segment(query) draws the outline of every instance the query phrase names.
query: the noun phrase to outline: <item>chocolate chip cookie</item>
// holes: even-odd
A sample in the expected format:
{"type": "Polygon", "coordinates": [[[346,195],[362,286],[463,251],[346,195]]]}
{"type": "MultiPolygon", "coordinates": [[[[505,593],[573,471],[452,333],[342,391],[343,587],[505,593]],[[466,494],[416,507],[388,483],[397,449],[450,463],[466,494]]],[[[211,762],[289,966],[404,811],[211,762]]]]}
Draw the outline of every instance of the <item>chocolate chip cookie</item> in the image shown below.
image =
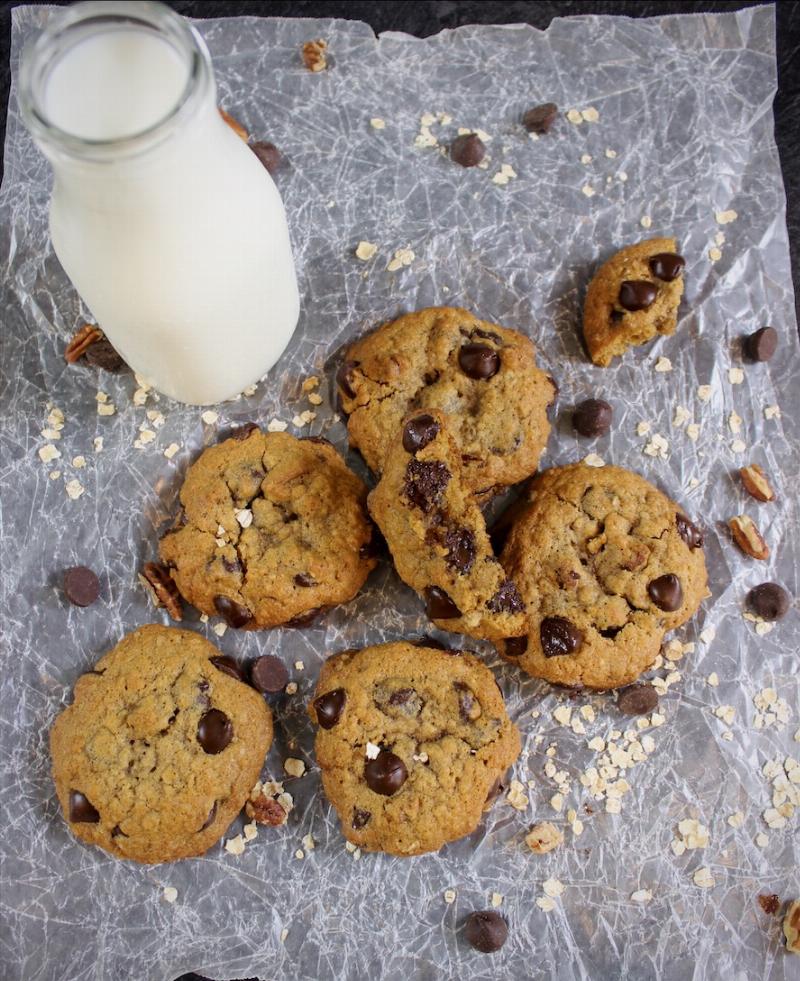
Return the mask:
{"type": "Polygon", "coordinates": [[[498,489],[517,482],[534,472],[550,431],[546,410],[556,396],[555,382],[536,366],[534,345],[524,334],[480,320],[464,309],[440,307],[403,315],[351,346],[337,376],[343,409],[349,415],[348,426],[351,445],[359,449],[375,474],[382,472],[385,458],[409,410],[444,410],[452,419],[452,431],[463,459],[466,485],[478,498],[487,499],[498,489]]]}
{"type": "Polygon", "coordinates": [[[396,642],[335,655],[324,664],[309,713],[319,728],[315,745],[325,793],[339,815],[344,836],[360,848],[408,857],[434,850],[475,830],[504,773],[520,753],[519,733],[508,718],[501,693],[490,670],[469,654],[396,642]]]}
{"type": "Polygon", "coordinates": [[[57,717],[50,734],[53,775],[63,814],[75,836],[118,857],[145,863],[159,863],[203,854],[223,835],[240,810],[257,779],[272,739],[272,716],[261,695],[232,675],[215,647],[203,637],[185,630],[149,624],[131,633],[76,682],[73,703],[57,717]]]}
{"type": "Polygon", "coordinates": [[[608,366],[613,357],[623,354],[628,347],[645,343],[660,334],[670,335],[676,330],[678,309],[684,286],[683,280],[684,260],[677,252],[676,240],[672,238],[654,238],[622,249],[609,259],[597,272],[589,285],[584,306],[583,333],[591,359],[598,366],[608,366]]]}
{"type": "Polygon", "coordinates": [[[371,544],[372,527],[366,512],[367,489],[361,480],[348,469],[332,445],[317,438],[297,439],[286,433],[263,433],[254,427],[204,451],[188,472],[179,496],[184,509],[183,524],[163,537],[159,551],[183,597],[207,615],[221,615],[231,627],[254,629],[307,622],[323,608],[353,599],[376,563],[371,544]]]}
{"type": "Polygon", "coordinates": [[[608,689],[631,683],[658,655],[664,634],[691,618],[708,592],[702,532],[677,505],[639,475],[615,466],[595,468],[580,463],[548,470],[533,481],[529,504],[515,521],[500,559],[524,598],[529,624],[527,639],[506,642],[499,647],[505,657],[533,675],[561,685],[608,689]]]}
{"type": "Polygon", "coordinates": [[[368,500],[369,509],[386,540],[399,576],[424,598],[428,615],[440,628],[493,640],[519,636],[527,631],[522,598],[493,554],[482,513],[465,486],[462,458],[451,432],[452,418],[438,410],[412,412],[404,421],[385,459],[382,478],[368,500]]]}

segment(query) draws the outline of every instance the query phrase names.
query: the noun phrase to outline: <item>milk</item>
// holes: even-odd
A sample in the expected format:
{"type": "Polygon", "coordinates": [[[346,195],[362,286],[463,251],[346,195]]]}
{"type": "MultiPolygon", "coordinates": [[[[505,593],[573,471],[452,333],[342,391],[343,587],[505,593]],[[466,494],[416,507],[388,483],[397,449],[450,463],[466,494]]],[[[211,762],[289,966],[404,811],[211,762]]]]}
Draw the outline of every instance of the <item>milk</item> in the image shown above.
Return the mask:
{"type": "Polygon", "coordinates": [[[219,116],[213,78],[202,41],[194,38],[207,62],[206,90],[190,104],[176,110],[190,85],[187,55],[153,31],[119,24],[90,30],[53,63],[42,84],[41,111],[56,134],[34,132],[53,165],[55,178],[50,213],[51,238],[60,262],[100,326],[129,365],[159,391],[186,403],[209,404],[232,398],[263,375],[275,363],[291,337],[298,318],[299,300],[285,213],[274,182],[253,153],[219,116]],[[100,141],[97,155],[89,144],[73,152],[61,145],[58,129],[84,141],[100,141]],[[101,144],[120,140],[120,153],[101,144]]]}

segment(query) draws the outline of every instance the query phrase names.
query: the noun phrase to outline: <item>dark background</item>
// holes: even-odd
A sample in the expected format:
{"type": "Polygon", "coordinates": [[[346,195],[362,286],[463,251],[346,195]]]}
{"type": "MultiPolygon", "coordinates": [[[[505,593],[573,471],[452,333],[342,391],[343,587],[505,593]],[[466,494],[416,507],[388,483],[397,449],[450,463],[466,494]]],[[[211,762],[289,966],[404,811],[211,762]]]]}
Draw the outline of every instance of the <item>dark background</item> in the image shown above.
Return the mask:
{"type": "MultiPolygon", "coordinates": [[[[706,11],[721,12],[740,9],[757,3],[720,0],[713,2],[636,0],[625,2],[614,0],[455,0],[283,0],[170,0],[168,4],[183,15],[203,18],[246,15],[300,17],[335,17],[360,20],[369,23],[376,33],[388,30],[401,31],[423,37],[465,24],[528,23],[540,29],[546,28],[554,17],[582,14],[611,14],[637,17],[706,11]]],[[[794,280],[800,285],[800,1],[780,0],[777,4],[777,55],[779,88],[774,102],[775,132],[787,195],[787,214],[794,280]]],[[[0,136],[4,140],[10,69],[9,65],[10,9],[20,4],[0,1],[0,104],[3,108],[0,120],[0,136]]],[[[203,981],[198,974],[183,975],[179,981],[203,981]]]]}

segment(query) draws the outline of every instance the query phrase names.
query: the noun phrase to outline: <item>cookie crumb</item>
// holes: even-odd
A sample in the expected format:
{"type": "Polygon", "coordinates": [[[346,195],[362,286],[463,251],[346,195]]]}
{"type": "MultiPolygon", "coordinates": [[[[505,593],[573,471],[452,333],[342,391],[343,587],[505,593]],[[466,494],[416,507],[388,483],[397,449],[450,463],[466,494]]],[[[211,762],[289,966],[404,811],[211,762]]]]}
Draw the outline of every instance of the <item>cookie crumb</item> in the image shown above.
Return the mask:
{"type": "Polygon", "coordinates": [[[516,177],[517,173],[511,165],[503,163],[499,171],[492,176],[492,183],[501,186],[507,185],[511,179],[516,177]]]}
{"type": "Polygon", "coordinates": [[[171,886],[168,886],[163,889],[162,896],[165,901],[171,904],[177,900],[178,896],[178,892],[176,888],[171,886]]]}

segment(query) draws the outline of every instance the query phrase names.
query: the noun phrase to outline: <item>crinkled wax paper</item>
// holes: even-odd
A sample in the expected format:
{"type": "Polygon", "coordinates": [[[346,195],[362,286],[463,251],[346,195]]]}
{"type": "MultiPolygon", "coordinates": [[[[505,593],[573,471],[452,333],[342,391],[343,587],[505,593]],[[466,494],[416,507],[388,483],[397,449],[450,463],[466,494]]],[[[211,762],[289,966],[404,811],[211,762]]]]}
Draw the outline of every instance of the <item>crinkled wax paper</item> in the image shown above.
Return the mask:
{"type": "MultiPolygon", "coordinates": [[[[758,893],[798,894],[798,815],[765,823],[762,812],[786,799],[785,757],[799,755],[797,607],[770,632],[743,617],[745,592],[758,581],[776,579],[798,596],[799,366],[780,165],[773,138],[771,104],[776,85],[773,9],[762,7],[721,15],[556,20],[544,34],[526,26],[463,28],[423,40],[373,31],[357,22],[242,18],[199,22],[214,59],[222,102],[258,138],[274,140],[288,159],[277,180],[288,211],[302,294],[301,322],[290,348],[253,395],[219,407],[219,422],[152,394],[137,406],[134,379],[64,364],[64,344],[86,315],[51,250],[46,229],[50,171],[21,124],[12,87],[0,214],[4,284],[2,340],[2,823],[2,975],[4,979],[170,979],[190,968],[220,977],[371,978],[797,978],[798,966],[782,947],[779,918],[761,912],[758,893]],[[305,706],[324,656],[336,650],[429,631],[420,601],[384,563],[355,600],[310,629],[217,635],[190,610],[186,623],[240,658],[276,651],[291,668],[298,692],[276,700],[277,736],[264,772],[279,779],[286,756],[302,757],[310,772],[284,784],[297,803],[285,828],[261,830],[239,858],[216,846],[203,858],[152,868],[119,862],[74,840],[60,817],[49,772],[47,732],[77,677],[128,630],[166,615],[152,608],[136,577],[175,508],[181,477],[197,453],[235,422],[288,420],[310,407],[299,386],[318,374],[324,401],[303,433],[325,434],[345,453],[346,425],[335,413],[332,364],[345,341],[396,313],[432,304],[457,304],[530,334],[562,391],[544,466],[595,454],[645,474],[706,524],[711,596],[678,637],[681,643],[650,676],[666,679],[662,723],[642,730],[616,712],[611,696],[565,693],[521,675],[476,642],[496,671],[525,742],[513,775],[526,785],[531,804],[522,812],[501,800],[473,836],[415,860],[349,853],[320,789],[305,706]],[[686,298],[678,331],[602,370],[587,363],[577,328],[587,278],[616,247],[653,234],[675,234],[687,259],[686,298]],[[595,737],[626,747],[629,728],[637,732],[645,758],[616,774],[629,784],[616,815],[579,778],[601,759],[595,737]],[[495,892],[511,930],[506,946],[491,958],[468,949],[458,926],[469,911],[489,907],[495,892]],[[617,413],[611,436],[592,444],[571,432],[570,406],[591,394],[610,398],[617,413]],[[86,610],[68,606],[58,586],[61,570],[87,562],[102,575],[102,600],[86,610]],[[461,126],[490,135],[488,168],[462,170],[441,151],[461,126]],[[743,510],[757,518],[773,554],[758,564],[733,547],[724,522],[743,510]],[[743,364],[738,338],[766,322],[779,329],[781,350],[770,364],[743,364]],[[777,502],[760,505],[744,495],[735,470],[751,460],[761,464],[775,483],[777,502]],[[517,122],[529,105],[553,100],[563,112],[551,135],[532,140],[517,122]],[[534,821],[548,818],[565,831],[565,845],[544,857],[530,854],[523,837],[534,821]],[[319,36],[329,41],[329,70],[311,75],[299,60],[300,43],[319,36]],[[707,846],[676,855],[670,845],[685,818],[708,827],[707,846]],[[65,413],[59,440],[43,438],[50,403],[65,413]],[[548,878],[564,883],[549,912],[536,905],[548,878]],[[549,803],[556,790],[551,762],[567,787],[560,812],[549,803]],[[596,109],[596,121],[568,122],[568,109],[596,109]],[[379,246],[367,263],[353,255],[361,239],[379,246]],[[116,407],[115,415],[97,415],[98,387],[116,407]],[[409,265],[386,269],[398,248],[414,252],[409,265]],[[44,464],[36,452],[50,441],[62,455],[44,464]],[[703,889],[692,878],[707,867],[715,884],[703,889]],[[563,725],[553,715],[567,706],[578,724],[563,725]],[[135,449],[141,425],[157,435],[135,449]]],[[[21,44],[51,16],[44,6],[13,10],[14,78],[21,44]]]]}

